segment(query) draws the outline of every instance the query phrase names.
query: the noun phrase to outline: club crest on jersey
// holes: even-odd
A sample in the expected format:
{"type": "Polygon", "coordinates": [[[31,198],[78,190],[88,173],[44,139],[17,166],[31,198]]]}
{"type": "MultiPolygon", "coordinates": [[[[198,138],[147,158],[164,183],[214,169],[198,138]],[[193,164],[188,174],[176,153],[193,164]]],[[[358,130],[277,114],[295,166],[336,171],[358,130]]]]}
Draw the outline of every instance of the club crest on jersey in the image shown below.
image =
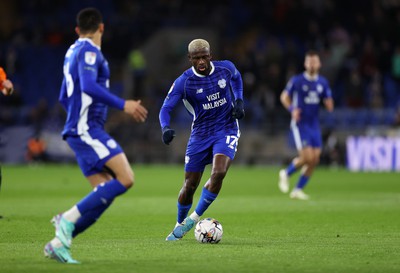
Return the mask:
{"type": "Polygon", "coordinates": [[[89,52],[85,52],[85,61],[88,65],[92,65],[95,64],[96,60],[96,54],[97,53],[93,52],[87,51],[89,52]]]}
{"type": "Polygon", "coordinates": [[[203,93],[203,89],[201,88],[199,89],[197,89],[196,94],[200,94],[203,93]]]}
{"type": "Polygon", "coordinates": [[[218,81],[218,84],[220,88],[225,88],[226,86],[226,80],[224,79],[222,79],[218,81]]]}
{"type": "Polygon", "coordinates": [[[107,146],[112,149],[115,149],[117,147],[117,143],[114,141],[116,140],[110,139],[107,141],[107,146]]]}
{"type": "Polygon", "coordinates": [[[320,84],[319,83],[316,87],[318,93],[322,93],[323,89],[323,86],[320,84]]]}
{"type": "Polygon", "coordinates": [[[302,88],[303,91],[306,92],[310,89],[309,88],[307,85],[303,85],[302,88]]]}

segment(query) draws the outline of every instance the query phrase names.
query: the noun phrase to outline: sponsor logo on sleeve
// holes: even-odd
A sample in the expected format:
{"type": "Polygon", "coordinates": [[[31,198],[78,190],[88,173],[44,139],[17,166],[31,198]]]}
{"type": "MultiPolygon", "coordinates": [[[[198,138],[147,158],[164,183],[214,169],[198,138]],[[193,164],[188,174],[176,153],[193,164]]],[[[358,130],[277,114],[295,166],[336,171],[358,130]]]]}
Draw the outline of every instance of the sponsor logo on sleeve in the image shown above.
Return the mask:
{"type": "Polygon", "coordinates": [[[96,61],[96,53],[94,52],[87,51],[89,52],[85,52],[85,63],[89,65],[94,65],[96,61]]]}

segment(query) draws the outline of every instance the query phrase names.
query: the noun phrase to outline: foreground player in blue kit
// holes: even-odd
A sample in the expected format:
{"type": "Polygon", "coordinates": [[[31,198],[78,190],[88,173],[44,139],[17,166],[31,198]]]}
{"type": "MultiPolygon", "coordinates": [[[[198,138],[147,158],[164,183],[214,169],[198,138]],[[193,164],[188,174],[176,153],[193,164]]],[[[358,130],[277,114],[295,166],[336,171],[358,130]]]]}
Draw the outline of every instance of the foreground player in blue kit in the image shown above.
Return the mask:
{"type": "Polygon", "coordinates": [[[127,113],[137,122],[144,122],[147,117],[147,110],[142,106],[140,101],[130,100],[124,100],[109,92],[109,81],[110,73],[108,64],[101,51],[101,40],[104,30],[101,13],[97,9],[91,8],[85,8],[78,13],[76,31],[79,37],[66,53],[64,63],[64,75],[59,100],[67,112],[67,119],[62,135],[74,152],[81,170],[90,183],[94,190],[70,209],[54,217],[52,222],[56,229],[56,237],[47,244],[44,249],[45,256],[63,263],[79,263],[70,256],[70,250],[72,239],[93,224],[111,204],[116,197],[126,192],[134,184],[134,176],[129,163],[123,151],[116,141],[104,131],[104,124],[106,119],[108,106],[118,109],[127,113]]]}
{"type": "Polygon", "coordinates": [[[291,128],[297,149],[299,154],[286,169],[281,170],[279,174],[279,188],[284,193],[289,192],[289,176],[302,167],[302,173],[295,188],[290,192],[290,197],[294,199],[308,200],[309,196],[304,193],[303,189],[306,185],[315,168],[319,162],[322,145],[321,131],[319,125],[318,114],[321,100],[329,112],[333,111],[334,105],[330,88],[326,79],[318,74],[321,64],[318,54],[314,51],[310,51],[306,53],[304,65],[305,67],[305,72],[292,77],[281,94],[281,101],[284,107],[291,112],[291,128]]]}
{"type": "Polygon", "coordinates": [[[170,128],[170,112],[181,100],[193,118],[192,129],[185,156],[185,176],[183,186],[180,191],[177,205],[178,209],[176,225],[172,232],[167,236],[166,241],[172,241],[179,240],[198,222],[200,217],[217,197],[222,186],[223,180],[235,155],[240,135],[238,120],[244,117],[243,96],[243,87],[241,75],[231,61],[211,61],[210,45],[205,39],[195,39],[188,45],[188,56],[192,67],[187,70],[175,80],[165,99],[159,115],[162,132],[162,140],[167,145],[172,141],[176,132],[170,128]],[[194,194],[200,182],[206,165],[212,163],[211,176],[205,184],[200,199],[194,212],[187,218],[188,213],[192,206],[194,194]]]}

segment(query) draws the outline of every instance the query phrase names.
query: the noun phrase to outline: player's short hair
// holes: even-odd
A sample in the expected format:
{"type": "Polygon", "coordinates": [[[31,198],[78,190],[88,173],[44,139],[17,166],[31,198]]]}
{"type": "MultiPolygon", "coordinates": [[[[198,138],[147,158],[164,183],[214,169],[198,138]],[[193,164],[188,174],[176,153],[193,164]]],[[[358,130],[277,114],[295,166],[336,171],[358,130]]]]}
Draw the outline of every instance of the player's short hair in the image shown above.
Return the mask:
{"type": "Polygon", "coordinates": [[[310,50],[308,50],[305,55],[306,56],[319,56],[319,54],[316,50],[312,49],[310,50]]]}
{"type": "Polygon", "coordinates": [[[191,41],[188,46],[188,52],[191,53],[197,51],[203,50],[205,49],[210,51],[210,46],[208,42],[206,40],[202,39],[195,39],[191,41]]]}
{"type": "Polygon", "coordinates": [[[78,14],[76,19],[78,28],[79,28],[81,33],[83,33],[83,34],[96,32],[99,26],[103,21],[102,15],[98,9],[90,7],[88,8],[82,9],[78,14]]]}

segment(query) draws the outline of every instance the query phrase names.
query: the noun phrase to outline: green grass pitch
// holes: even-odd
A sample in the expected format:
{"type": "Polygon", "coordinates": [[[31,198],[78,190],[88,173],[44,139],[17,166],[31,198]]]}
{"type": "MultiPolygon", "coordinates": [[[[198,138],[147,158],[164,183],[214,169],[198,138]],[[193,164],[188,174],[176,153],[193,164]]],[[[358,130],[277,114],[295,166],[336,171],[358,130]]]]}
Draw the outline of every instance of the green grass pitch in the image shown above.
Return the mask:
{"type": "MultiPolygon", "coordinates": [[[[183,181],[183,166],[134,166],[136,185],[128,193],[116,199],[111,207],[95,225],[74,240],[72,247],[72,256],[83,263],[79,265],[65,265],[43,258],[43,245],[54,236],[54,230],[49,221],[53,215],[69,208],[91,190],[77,167],[73,165],[41,165],[37,166],[3,166],[3,182],[0,198],[0,273],[29,272],[119,273],[134,272],[148,273],[155,272],[323,272],[386,272],[400,272],[400,173],[351,173],[343,169],[333,170],[318,168],[305,191],[311,196],[311,201],[296,201],[279,192],[277,185],[278,167],[252,167],[231,166],[220,195],[203,217],[217,218],[223,224],[224,232],[222,241],[215,245],[200,244],[194,238],[193,232],[188,233],[183,240],[175,242],[164,242],[165,238],[175,223],[177,195],[183,181]]],[[[206,169],[202,184],[208,179],[210,170],[206,169]]],[[[201,185],[194,200],[196,205],[200,191],[201,185]]],[[[294,185],[296,175],[291,179],[294,185]]]]}

